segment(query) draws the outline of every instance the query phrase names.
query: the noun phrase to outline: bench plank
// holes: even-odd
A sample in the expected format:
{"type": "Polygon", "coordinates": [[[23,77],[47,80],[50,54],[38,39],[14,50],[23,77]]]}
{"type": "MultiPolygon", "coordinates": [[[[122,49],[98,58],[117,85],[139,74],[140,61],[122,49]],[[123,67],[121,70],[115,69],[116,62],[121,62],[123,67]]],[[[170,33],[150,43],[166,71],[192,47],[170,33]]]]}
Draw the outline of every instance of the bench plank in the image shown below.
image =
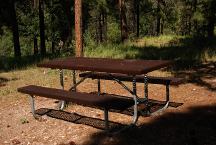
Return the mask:
{"type": "Polygon", "coordinates": [[[73,92],[65,90],[52,88],[37,86],[33,85],[29,85],[24,87],[18,88],[18,92],[25,93],[23,94],[28,94],[34,96],[38,96],[55,99],[60,100],[62,100],[75,103],[82,105],[87,105],[101,107],[109,109],[116,109],[123,110],[134,105],[134,102],[132,98],[126,97],[122,97],[115,95],[104,94],[101,96],[96,95],[98,94],[93,94],[78,92],[73,92]]]}

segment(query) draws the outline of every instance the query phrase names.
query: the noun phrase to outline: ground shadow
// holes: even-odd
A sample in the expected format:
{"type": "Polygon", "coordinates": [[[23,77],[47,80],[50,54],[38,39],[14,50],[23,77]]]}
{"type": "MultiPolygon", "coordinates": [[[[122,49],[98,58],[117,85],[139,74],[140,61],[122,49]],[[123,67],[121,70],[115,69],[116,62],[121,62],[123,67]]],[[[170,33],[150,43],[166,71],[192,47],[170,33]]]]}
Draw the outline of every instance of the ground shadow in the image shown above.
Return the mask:
{"type": "MultiPolygon", "coordinates": [[[[43,108],[36,110],[36,114],[41,116],[46,115],[50,117],[66,121],[78,124],[82,124],[86,125],[91,126],[98,129],[105,130],[105,125],[104,120],[98,118],[94,118],[86,116],[81,115],[76,113],[72,113],[64,111],[51,109],[43,108]]],[[[119,129],[125,127],[126,125],[119,123],[111,121],[110,120],[109,125],[110,129],[113,130],[119,129]]]]}
{"type": "Polygon", "coordinates": [[[209,39],[210,38],[200,37],[188,37],[180,38],[174,37],[169,43],[158,46],[142,46],[140,47],[136,46],[132,46],[126,49],[122,50],[123,51],[133,52],[137,52],[136,55],[129,55],[125,56],[128,58],[145,59],[155,59],[170,60],[174,60],[175,62],[171,69],[175,70],[175,71],[188,69],[205,61],[206,54],[213,57],[216,56],[216,37],[209,39]]]}
{"type": "Polygon", "coordinates": [[[33,55],[18,57],[12,57],[0,56],[0,72],[5,72],[13,70],[22,69],[24,69],[28,67],[29,66],[34,65],[40,62],[45,59],[51,59],[55,58],[60,57],[59,54],[47,54],[43,56],[41,55],[33,55]]]}
{"type": "Polygon", "coordinates": [[[168,43],[157,47],[155,46],[141,46],[143,47],[133,46],[129,47],[126,51],[131,52],[137,52],[135,56],[134,55],[130,55],[126,56],[127,58],[146,59],[174,60],[174,64],[167,69],[167,70],[172,72],[175,76],[180,77],[186,78],[187,82],[194,83],[200,86],[203,86],[212,91],[216,91],[216,85],[213,80],[207,81],[204,80],[209,79],[214,79],[216,76],[216,60],[214,61],[206,61],[206,54],[211,57],[216,57],[216,37],[212,38],[212,39],[201,37],[187,37],[185,38],[175,38],[168,43]]]}
{"type": "Polygon", "coordinates": [[[0,87],[2,87],[6,85],[6,84],[4,83],[9,81],[9,79],[2,77],[0,77],[0,87]]]}
{"type": "MultiPolygon", "coordinates": [[[[105,123],[103,119],[95,118],[90,117],[81,115],[76,113],[66,112],[66,111],[50,109],[46,108],[41,108],[36,110],[36,114],[40,117],[39,118],[43,116],[44,115],[46,115],[50,117],[66,121],[78,124],[82,124],[94,127],[100,129],[105,130],[105,123]]],[[[165,105],[166,103],[165,101],[151,100],[150,98],[149,103],[150,105],[151,103],[151,107],[149,107],[149,111],[151,112],[155,112],[156,111],[165,105]]],[[[126,124],[116,123],[118,122],[109,121],[109,129],[111,132],[115,132],[115,131],[125,127],[127,126],[126,124]]],[[[111,112],[119,113],[131,116],[133,116],[133,106],[125,110],[121,110],[111,109],[108,111],[111,112]]],[[[144,107],[143,108],[143,104],[139,104],[138,107],[138,113],[140,117],[141,116],[150,116],[148,115],[141,114],[139,113],[140,111],[144,112],[147,111],[146,108],[147,110],[146,106],[144,107]]],[[[176,108],[184,104],[183,103],[171,102],[170,101],[169,107],[173,107],[176,108]]],[[[103,108],[94,107],[94,108],[103,110],[103,108]]]]}
{"type": "Polygon", "coordinates": [[[7,79],[9,78],[1,77],[0,75],[0,87],[6,86],[6,83],[10,81],[19,80],[17,78],[7,79]]]}
{"type": "Polygon", "coordinates": [[[204,87],[210,90],[211,91],[216,91],[216,62],[206,62],[208,63],[201,64],[193,67],[189,70],[184,70],[175,72],[176,77],[177,76],[181,76],[187,78],[187,82],[196,84],[196,85],[204,87]]]}
{"type": "Polygon", "coordinates": [[[88,145],[216,145],[216,106],[201,106],[199,107],[191,107],[188,112],[180,113],[168,113],[159,117],[150,123],[143,124],[112,136],[108,136],[105,132],[102,131],[91,135],[90,139],[83,144],[88,145]]]}
{"type": "Polygon", "coordinates": [[[9,81],[9,79],[4,77],[0,77],[0,83],[4,83],[9,81]]]}

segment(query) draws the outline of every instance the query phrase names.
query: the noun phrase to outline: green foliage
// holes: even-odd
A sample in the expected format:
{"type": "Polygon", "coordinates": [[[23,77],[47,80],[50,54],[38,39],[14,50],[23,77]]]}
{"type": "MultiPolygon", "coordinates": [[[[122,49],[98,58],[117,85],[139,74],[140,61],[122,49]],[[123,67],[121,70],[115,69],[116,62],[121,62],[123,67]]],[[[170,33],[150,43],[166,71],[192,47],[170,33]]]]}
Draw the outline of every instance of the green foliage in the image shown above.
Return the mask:
{"type": "MultiPolygon", "coordinates": [[[[189,55],[195,51],[202,52],[210,58],[214,57],[215,51],[211,51],[215,46],[213,42],[206,43],[206,39],[205,37],[209,35],[211,31],[215,31],[216,18],[215,0],[198,0],[196,4],[194,0],[147,0],[141,1],[139,6],[140,10],[140,21],[139,25],[140,31],[140,38],[145,37],[142,40],[145,45],[140,48],[140,46],[129,41],[136,40],[135,33],[136,18],[134,18],[136,12],[134,8],[133,1],[125,1],[127,22],[129,34],[129,39],[126,44],[121,44],[121,35],[119,9],[118,1],[110,0],[97,0],[91,1],[83,0],[83,25],[85,56],[94,56],[120,58],[137,58],[150,59],[173,58],[168,56],[175,52],[186,50],[187,54],[181,55],[184,58],[189,58],[189,55]],[[165,35],[166,36],[154,37],[148,37],[156,35],[157,23],[158,18],[160,18],[160,27],[163,31],[158,35],[165,35]],[[102,25],[103,41],[99,41],[100,31],[100,21],[103,21],[102,25]],[[196,38],[192,39],[191,36],[199,36],[202,38],[200,42],[196,38]],[[173,51],[164,51],[160,48],[167,48],[173,51]],[[144,50],[151,53],[147,56],[144,54],[144,50]],[[156,50],[158,50],[163,56],[159,56],[156,50]],[[205,52],[201,51],[201,47],[206,50],[205,52]],[[105,17],[101,19],[103,13],[105,17]],[[182,38],[178,36],[183,34],[182,38]]],[[[74,0],[52,0],[48,1],[44,1],[45,27],[45,35],[47,52],[52,53],[52,46],[61,57],[74,55],[74,38],[74,0]],[[60,40],[64,42],[62,49],[59,45],[60,40]]],[[[20,1],[16,1],[16,13],[18,22],[20,39],[21,52],[24,57],[33,55],[33,38],[36,37],[38,41],[38,46],[40,51],[39,27],[38,5],[33,6],[33,1],[29,0],[24,0],[20,1]]],[[[14,52],[11,22],[13,21],[11,18],[9,3],[2,0],[0,10],[0,54],[2,58],[11,58],[14,52]]],[[[8,68],[14,60],[7,59],[9,62],[8,68]]],[[[194,56],[192,55],[190,59],[197,58],[195,57],[201,58],[201,56],[194,56]]]]}
{"type": "Polygon", "coordinates": [[[201,62],[206,61],[216,61],[216,44],[214,40],[215,38],[211,40],[203,37],[199,37],[195,38],[188,36],[177,36],[167,35],[169,36],[151,37],[145,37],[141,39],[136,42],[130,42],[123,44],[105,44],[95,45],[91,47],[86,46],[85,51],[85,56],[91,57],[95,57],[118,58],[141,59],[159,59],[176,60],[176,69],[188,68],[201,62]]]}
{"type": "Polygon", "coordinates": [[[0,35],[0,56],[12,56],[13,54],[13,45],[12,38],[13,40],[12,35],[12,34],[10,30],[6,27],[2,27],[1,29],[2,33],[2,35],[0,35]]]}
{"type": "Polygon", "coordinates": [[[120,40],[121,38],[120,37],[120,33],[121,33],[119,29],[119,24],[117,23],[112,22],[114,23],[109,23],[108,26],[108,31],[107,38],[108,36],[107,41],[110,43],[118,43],[122,40],[120,40]]]}
{"type": "Polygon", "coordinates": [[[196,21],[200,23],[204,22],[205,18],[204,19],[204,14],[198,11],[194,13],[192,18],[195,22],[196,21]]]}
{"type": "Polygon", "coordinates": [[[21,118],[20,120],[21,124],[25,124],[30,122],[26,119],[28,118],[21,118]]]}
{"type": "Polygon", "coordinates": [[[132,52],[128,49],[127,49],[126,45],[121,44],[117,45],[119,44],[100,44],[93,48],[91,47],[86,47],[85,50],[85,56],[91,57],[95,57],[110,58],[126,58],[128,54],[129,55],[134,55],[135,51],[132,52]]]}

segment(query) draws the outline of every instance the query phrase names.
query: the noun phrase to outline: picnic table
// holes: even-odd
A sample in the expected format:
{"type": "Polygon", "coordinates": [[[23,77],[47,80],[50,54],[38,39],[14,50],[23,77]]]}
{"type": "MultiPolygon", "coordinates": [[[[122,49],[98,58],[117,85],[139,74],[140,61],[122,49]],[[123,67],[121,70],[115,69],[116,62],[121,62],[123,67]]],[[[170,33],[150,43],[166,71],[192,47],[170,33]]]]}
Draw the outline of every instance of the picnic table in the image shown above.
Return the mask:
{"type": "Polygon", "coordinates": [[[80,104],[86,105],[91,105],[98,106],[104,108],[105,125],[108,129],[108,111],[110,108],[119,109],[125,109],[125,107],[133,106],[133,118],[132,125],[136,124],[138,117],[138,109],[137,105],[140,103],[148,103],[148,92],[147,94],[148,78],[147,73],[162,68],[169,66],[173,62],[168,60],[146,60],[124,59],[120,59],[98,58],[76,57],[71,57],[65,58],[51,60],[37,65],[39,67],[49,68],[54,69],[60,69],[60,83],[64,92],[58,89],[41,87],[42,86],[29,86],[23,87],[18,89],[18,91],[23,93],[30,94],[32,99],[32,111],[34,114],[34,104],[33,95],[36,95],[62,100],[61,103],[60,109],[63,109],[65,105],[65,101],[71,101],[80,104]],[[113,80],[117,82],[134,97],[130,97],[118,96],[108,94],[102,95],[100,88],[100,79],[103,79],[98,77],[98,93],[95,95],[83,92],[76,92],[76,87],[80,84],[87,78],[96,73],[104,74],[113,80]],[[63,69],[72,70],[73,78],[73,84],[69,90],[64,90],[64,80],[63,69]],[[142,80],[145,86],[145,97],[138,97],[136,90],[136,84],[138,78],[142,80]],[[130,77],[133,85],[132,89],[128,88],[118,76],[118,74],[130,77]],[[85,73],[79,81],[77,81],[76,76],[76,71],[85,72],[85,73]]]}

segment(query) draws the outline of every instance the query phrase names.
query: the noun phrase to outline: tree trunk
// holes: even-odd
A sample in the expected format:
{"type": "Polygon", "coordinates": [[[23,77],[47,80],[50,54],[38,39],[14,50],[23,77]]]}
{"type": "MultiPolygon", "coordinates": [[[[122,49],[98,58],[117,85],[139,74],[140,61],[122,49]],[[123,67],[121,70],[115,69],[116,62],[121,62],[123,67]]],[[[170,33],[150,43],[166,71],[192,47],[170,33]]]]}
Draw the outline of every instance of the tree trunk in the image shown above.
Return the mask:
{"type": "Polygon", "coordinates": [[[102,18],[102,10],[100,10],[98,17],[98,24],[99,38],[99,42],[103,42],[103,31],[102,18]]]}
{"type": "Polygon", "coordinates": [[[161,18],[160,13],[160,0],[157,0],[157,20],[156,33],[158,37],[160,34],[161,18]]]}
{"type": "Polygon", "coordinates": [[[75,8],[75,36],[76,46],[75,50],[76,48],[75,53],[78,58],[79,57],[83,56],[83,47],[82,32],[82,0],[75,0],[75,6],[74,4],[75,8]]]}
{"type": "Polygon", "coordinates": [[[120,21],[121,35],[121,41],[124,42],[127,38],[128,40],[128,29],[127,22],[126,13],[125,0],[119,0],[120,17],[120,21]]]}
{"type": "Polygon", "coordinates": [[[102,17],[103,31],[104,39],[102,40],[107,41],[107,14],[105,10],[103,10],[102,13],[102,17]]]}
{"type": "Polygon", "coordinates": [[[214,36],[214,32],[215,20],[213,19],[209,19],[208,24],[207,30],[208,34],[208,37],[213,37],[214,36]]]}
{"type": "Polygon", "coordinates": [[[140,7],[139,9],[140,5],[139,7],[140,3],[140,0],[136,0],[136,37],[139,38],[139,25],[140,17],[139,19],[140,13],[140,7]]]}
{"type": "Polygon", "coordinates": [[[71,4],[72,6],[71,0],[67,0],[65,1],[66,3],[66,13],[68,24],[68,29],[65,34],[65,38],[62,39],[65,40],[65,44],[64,45],[68,48],[71,42],[72,38],[72,21],[71,8],[71,4]]]}
{"type": "Polygon", "coordinates": [[[213,37],[214,35],[214,29],[216,21],[215,18],[216,20],[216,7],[215,9],[216,5],[216,1],[214,0],[212,0],[210,3],[210,8],[209,12],[210,10],[209,14],[210,12],[208,19],[208,25],[207,29],[208,37],[213,37]]]}
{"type": "Polygon", "coordinates": [[[38,37],[34,36],[34,55],[37,55],[38,53],[38,43],[37,38],[38,37]]]}
{"type": "Polygon", "coordinates": [[[99,12],[97,20],[98,22],[98,27],[97,29],[99,30],[96,30],[98,38],[97,36],[97,38],[98,40],[96,41],[101,42],[107,41],[106,40],[107,36],[106,32],[107,34],[107,22],[106,18],[107,20],[106,12],[103,7],[101,7],[99,12]]]}
{"type": "Polygon", "coordinates": [[[51,46],[52,54],[55,54],[55,44],[53,40],[51,43],[51,46]]]}
{"type": "Polygon", "coordinates": [[[160,34],[162,34],[163,36],[164,24],[164,19],[161,19],[161,23],[160,34]]]}
{"type": "Polygon", "coordinates": [[[19,36],[18,25],[16,15],[15,4],[14,0],[9,1],[12,3],[10,3],[11,7],[11,21],[12,19],[11,23],[13,34],[14,51],[14,56],[16,57],[20,57],[21,55],[20,44],[19,40],[19,36]]]}
{"type": "MultiPolygon", "coordinates": [[[[194,29],[197,34],[198,32],[198,21],[196,20],[194,20],[193,24],[194,22],[193,26],[194,24],[194,29]]],[[[193,3],[193,12],[194,14],[197,10],[197,0],[194,0],[193,3]]]]}
{"type": "Polygon", "coordinates": [[[40,33],[40,49],[41,55],[45,55],[46,54],[45,39],[45,31],[44,16],[44,4],[43,0],[39,0],[39,19],[40,33]]]}
{"type": "MultiPolygon", "coordinates": [[[[53,23],[55,18],[53,17],[55,17],[53,13],[51,15],[51,51],[53,55],[55,52],[55,45],[54,38],[55,32],[53,24],[54,25],[53,23]]],[[[50,0],[51,3],[50,6],[53,7],[53,0],[50,0]]]]}

